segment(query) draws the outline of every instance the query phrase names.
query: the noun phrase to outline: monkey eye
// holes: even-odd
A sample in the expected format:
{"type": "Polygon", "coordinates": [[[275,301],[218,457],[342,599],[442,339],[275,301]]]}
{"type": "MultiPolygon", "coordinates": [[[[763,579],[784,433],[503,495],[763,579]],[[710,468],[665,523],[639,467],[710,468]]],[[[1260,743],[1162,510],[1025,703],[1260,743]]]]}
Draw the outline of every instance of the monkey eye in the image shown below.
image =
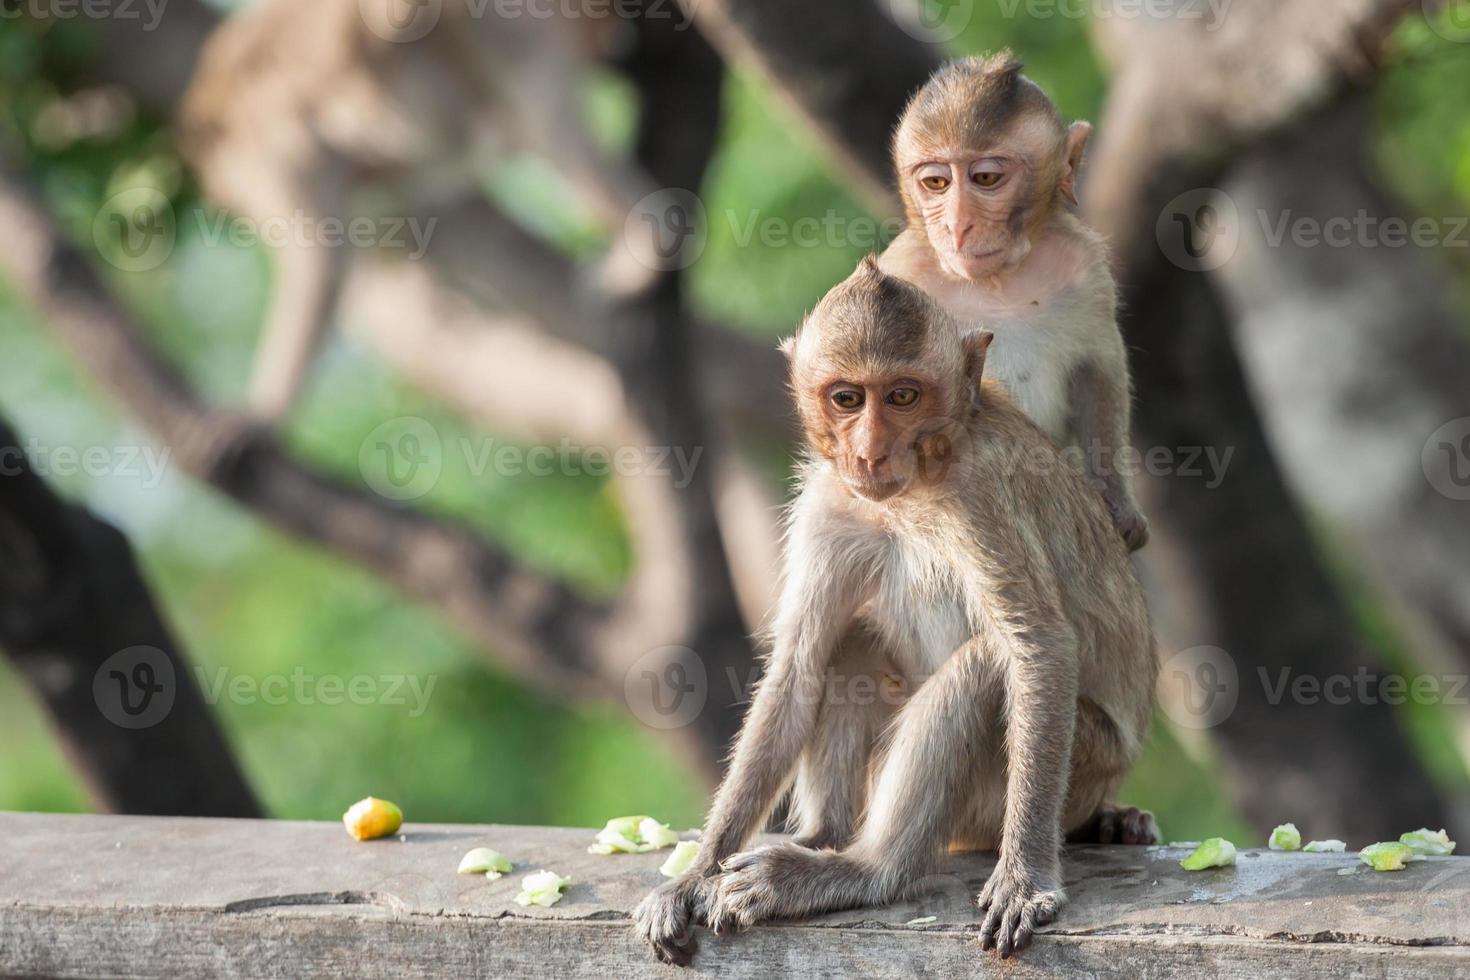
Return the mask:
{"type": "Polygon", "coordinates": [[[900,387],[888,394],[887,401],[893,406],[902,408],[911,406],[917,402],[920,394],[917,389],[910,387],[900,387]]]}
{"type": "Polygon", "coordinates": [[[843,411],[852,411],[861,407],[864,402],[864,394],[857,389],[845,388],[834,391],[831,396],[831,400],[836,407],[843,411]]]}
{"type": "Polygon", "coordinates": [[[931,192],[940,193],[944,192],[951,184],[950,177],[934,174],[920,178],[920,182],[923,187],[931,192]]]}
{"type": "Polygon", "coordinates": [[[985,161],[978,164],[971,174],[971,181],[978,186],[985,189],[993,189],[1003,182],[1005,173],[998,163],[991,161],[985,161]]]}

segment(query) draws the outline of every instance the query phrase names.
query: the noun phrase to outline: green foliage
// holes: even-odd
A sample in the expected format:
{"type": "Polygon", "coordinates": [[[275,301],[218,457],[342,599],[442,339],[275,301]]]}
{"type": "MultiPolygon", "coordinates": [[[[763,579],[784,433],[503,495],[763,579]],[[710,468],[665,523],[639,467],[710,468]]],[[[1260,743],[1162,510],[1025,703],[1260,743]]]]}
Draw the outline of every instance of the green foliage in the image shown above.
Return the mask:
{"type": "Polygon", "coordinates": [[[1375,92],[1380,138],[1378,156],[1384,177],[1423,214],[1463,214],[1470,199],[1470,101],[1462,96],[1470,89],[1470,63],[1464,37],[1458,43],[1435,31],[1423,17],[1410,17],[1396,33],[1400,56],[1388,65],[1375,92]]]}

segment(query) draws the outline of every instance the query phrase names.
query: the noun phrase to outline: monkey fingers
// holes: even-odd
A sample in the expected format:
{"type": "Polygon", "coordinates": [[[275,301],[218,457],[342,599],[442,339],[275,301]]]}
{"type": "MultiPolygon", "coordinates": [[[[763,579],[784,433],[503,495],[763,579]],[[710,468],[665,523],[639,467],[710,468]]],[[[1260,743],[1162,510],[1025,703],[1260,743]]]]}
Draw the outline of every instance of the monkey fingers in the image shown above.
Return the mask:
{"type": "Polygon", "coordinates": [[[637,934],[652,947],[657,958],[664,963],[677,966],[688,966],[699,947],[694,932],[695,922],[704,916],[705,896],[710,886],[709,880],[691,875],[664,883],[644,898],[633,914],[637,934]]]}
{"type": "Polygon", "coordinates": [[[1065,897],[1060,890],[1042,890],[998,867],[987,881],[976,902],[983,916],[980,937],[981,948],[985,950],[996,949],[1003,958],[1026,948],[1030,943],[1035,929],[1053,922],[1065,897]]]}
{"type": "Polygon", "coordinates": [[[1074,843],[1118,844],[1131,845],[1151,845],[1160,843],[1162,839],[1161,831],[1152,813],[1135,807],[1112,804],[1103,804],[1088,822],[1068,835],[1068,841],[1074,843]]]}
{"type": "Polygon", "coordinates": [[[842,855],[830,851],[816,852],[792,843],[782,843],[735,855],[723,862],[724,873],[716,878],[707,918],[710,928],[718,933],[733,929],[743,929],[760,922],[774,919],[793,918],[854,904],[855,890],[861,890],[869,877],[842,855]]]}
{"type": "Polygon", "coordinates": [[[717,933],[746,928],[760,921],[778,917],[780,909],[779,871],[774,848],[768,847],[731,856],[723,865],[724,871],[715,888],[708,915],[709,928],[717,933]]]}
{"type": "Polygon", "coordinates": [[[1149,522],[1136,508],[1112,508],[1113,512],[1114,523],[1121,534],[1130,552],[1137,551],[1147,544],[1150,534],[1149,522]]]}

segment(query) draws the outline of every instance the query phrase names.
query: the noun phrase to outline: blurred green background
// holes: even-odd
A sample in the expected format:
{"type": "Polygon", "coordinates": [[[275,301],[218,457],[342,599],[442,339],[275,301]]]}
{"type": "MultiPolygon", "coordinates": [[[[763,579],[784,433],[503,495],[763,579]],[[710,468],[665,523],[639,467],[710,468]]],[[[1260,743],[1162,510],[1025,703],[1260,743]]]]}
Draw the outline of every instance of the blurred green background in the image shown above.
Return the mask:
{"type": "MultiPolygon", "coordinates": [[[[301,547],[170,469],[156,486],[147,474],[47,475],[54,485],[126,529],[168,614],[209,681],[222,669],[255,678],[296,672],[344,677],[410,674],[434,684],[426,712],[414,717],[412,706],[218,703],[218,711],[269,813],[282,818],[336,819],[350,802],[370,793],[400,802],[410,820],[598,825],[613,815],[645,811],[682,827],[700,823],[706,789],[616,704],[567,706],[529,692],[423,612],[350,565],[301,547]]],[[[43,38],[0,20],[0,122],[5,138],[23,145],[53,207],[79,241],[93,249],[92,216],[116,188],[147,180],[174,199],[182,239],[168,263],[152,273],[112,273],[113,283],[154,330],[155,340],[214,400],[239,399],[270,280],[269,263],[259,251],[206,245],[192,216],[202,204],[174,155],[164,121],[138,117],[122,130],[61,145],[47,139],[46,112],[56,96],[41,67],[87,62],[86,31],[55,31],[43,38]]],[[[864,217],[861,209],[826,170],[816,148],[756,81],[736,76],[727,88],[724,136],[702,194],[710,217],[708,248],[691,273],[699,308],[771,338],[789,329],[831,284],[846,274],[865,249],[777,247],[742,238],[750,215],[864,217]]],[[[447,452],[442,479],[421,504],[474,523],[525,558],[595,593],[610,593],[630,561],[615,503],[597,478],[479,476],[462,454],[447,452]]],[[[1386,179],[1414,208],[1429,214],[1465,213],[1470,189],[1470,57],[1413,20],[1401,32],[1401,54],[1378,88],[1377,153],[1386,179]]],[[[151,444],[91,391],[0,283],[0,408],[25,438],[45,447],[131,447],[151,444]]],[[[446,441],[483,438],[433,401],[392,379],[370,356],[337,339],[327,352],[287,436],[296,449],[341,476],[354,478],[361,441],[384,419],[410,414],[431,420],[446,441]]],[[[1216,835],[1259,845],[1269,828],[1245,828],[1230,806],[1207,747],[1177,741],[1162,720],[1124,798],[1154,809],[1171,840],[1216,835]]],[[[1068,116],[1096,119],[1106,85],[1079,19],[1017,20],[992,11],[975,19],[957,51],[1012,45],[1068,116]]],[[[24,690],[0,662],[0,810],[87,810],[87,798],[24,690]]],[[[1406,707],[1414,737],[1436,777],[1459,786],[1467,779],[1439,707],[1406,707]]],[[[486,189],[577,248],[575,223],[537,212],[533,166],[513,165],[493,177],[486,189]]],[[[631,109],[623,85],[608,78],[592,96],[596,116],[610,141],[626,137],[631,109]]],[[[1370,602],[1358,610],[1382,647],[1408,663],[1370,602]]],[[[1281,812],[1311,834],[1311,814],[1281,812]]]]}

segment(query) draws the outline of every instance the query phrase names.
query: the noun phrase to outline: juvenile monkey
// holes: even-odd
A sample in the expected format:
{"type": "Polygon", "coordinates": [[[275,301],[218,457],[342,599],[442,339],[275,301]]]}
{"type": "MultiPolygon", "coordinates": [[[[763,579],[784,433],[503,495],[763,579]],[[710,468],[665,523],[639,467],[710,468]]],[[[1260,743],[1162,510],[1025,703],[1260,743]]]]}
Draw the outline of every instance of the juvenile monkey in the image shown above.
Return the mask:
{"type": "Polygon", "coordinates": [[[1112,803],[1114,792],[1141,750],[1149,722],[1157,664],[1141,587],[1100,497],[996,382],[981,382],[991,335],[969,332],[915,286],[883,273],[871,257],[820,303],[785,349],[810,455],[792,511],[770,659],[706,823],[696,867],[651,893],[635,912],[636,927],[664,962],[689,963],[697,921],[717,929],[892,901],[931,870],[947,845],[999,849],[999,863],[977,900],[983,915],[981,945],[1007,955],[1028,945],[1033,929],[1051,921],[1064,901],[1060,863],[1062,839],[1151,843],[1159,839],[1151,814],[1112,803]],[[800,765],[793,797],[803,836],[796,842],[740,853],[800,765]],[[860,697],[896,677],[907,698],[860,697]]]}
{"type": "Polygon", "coordinates": [[[1147,542],[1148,526],[1136,503],[1129,475],[1115,465],[1115,453],[1129,443],[1131,384],[1125,348],[1116,321],[1116,289],[1103,241],[1066,208],[1077,203],[1075,183],[1091,128],[1085,121],[1064,126],[1047,94],[1020,73],[1022,65],[1006,50],[987,58],[967,58],[946,64],[911,98],[894,135],[893,156],[908,226],[881,256],[882,270],[918,285],[965,325],[984,328],[996,337],[989,359],[991,377],[1005,384],[1016,404],[1061,446],[1081,448],[1088,478],[1102,491],[1116,525],[1132,551],[1147,542]]]}
{"type": "MultiPolygon", "coordinates": [[[[302,217],[308,230],[317,222],[378,213],[409,214],[447,202],[471,189],[488,165],[521,151],[535,151],[565,180],[583,208],[603,229],[620,229],[633,205],[652,189],[633,167],[600,154],[581,116],[582,83],[611,19],[498,13],[498,7],[460,0],[425,6],[413,0],[262,0],[224,23],[207,43],[182,108],[180,147],[197,170],[208,198],[258,224],[302,217]]],[[[251,382],[250,406],[257,417],[276,422],[286,413],[299,391],[346,272],[348,250],[318,242],[287,240],[274,252],[276,282],[251,382]]]]}

